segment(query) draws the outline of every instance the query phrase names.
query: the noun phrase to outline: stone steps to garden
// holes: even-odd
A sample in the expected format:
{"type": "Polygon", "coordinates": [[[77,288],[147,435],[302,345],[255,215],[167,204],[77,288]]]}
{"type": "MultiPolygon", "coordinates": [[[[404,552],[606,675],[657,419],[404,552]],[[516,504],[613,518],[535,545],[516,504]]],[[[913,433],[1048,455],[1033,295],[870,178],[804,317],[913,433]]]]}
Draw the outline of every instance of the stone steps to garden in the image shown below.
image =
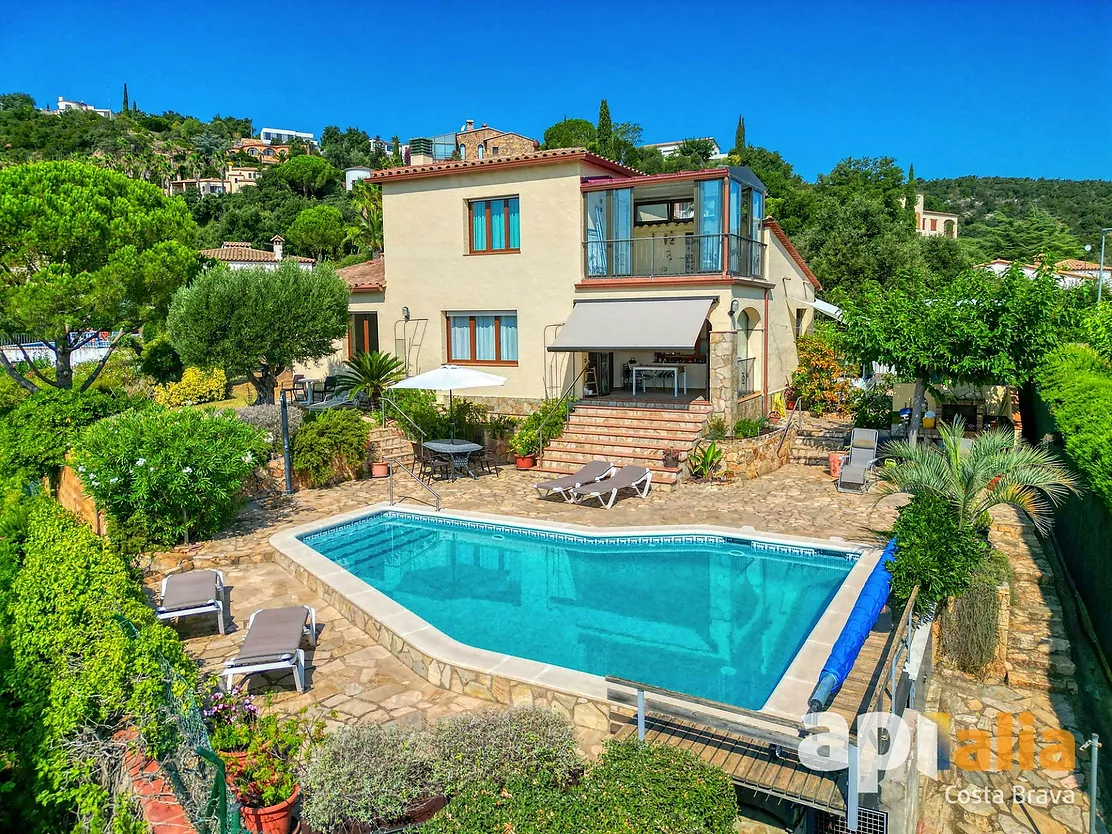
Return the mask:
{"type": "Polygon", "coordinates": [[[546,446],[538,471],[556,474],[572,474],[591,460],[605,459],[617,466],[631,465],[644,466],[652,471],[654,484],[667,487],[678,483],[684,473],[683,463],[704,430],[711,408],[707,403],[636,403],[602,400],[576,403],[562,434],[546,446]],[[670,448],[676,449],[681,461],[680,467],[664,467],[663,452],[670,448]]]}
{"type": "Polygon", "coordinates": [[[814,417],[808,414],[802,414],[800,428],[791,446],[791,462],[795,464],[827,467],[830,452],[838,452],[846,449],[853,426],[851,420],[845,418],[827,417],[814,417]]]}
{"type": "Polygon", "coordinates": [[[394,424],[389,426],[372,429],[369,436],[369,441],[373,448],[378,459],[392,462],[397,461],[411,467],[414,462],[414,452],[412,443],[394,424]]]}

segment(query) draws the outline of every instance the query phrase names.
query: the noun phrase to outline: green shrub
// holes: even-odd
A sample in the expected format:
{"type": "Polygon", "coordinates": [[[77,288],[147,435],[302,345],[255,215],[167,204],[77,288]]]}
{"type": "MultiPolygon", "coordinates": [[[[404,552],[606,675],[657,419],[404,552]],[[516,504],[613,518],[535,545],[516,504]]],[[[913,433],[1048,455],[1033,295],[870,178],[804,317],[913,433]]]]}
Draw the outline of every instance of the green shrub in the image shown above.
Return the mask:
{"type": "Polygon", "coordinates": [[[730,834],[737,814],[733,786],[722,771],[681,749],[629,740],[609,742],[599,760],[589,767],[580,782],[564,790],[545,782],[514,781],[503,785],[492,782],[471,783],[452,798],[448,806],[422,829],[430,834],[485,834],[509,832],[516,834],[615,834],[730,834]]]}
{"type": "Polygon", "coordinates": [[[849,408],[853,418],[855,427],[860,428],[890,431],[892,426],[892,398],[890,392],[878,385],[871,389],[862,389],[856,388],[851,391],[849,398],[849,408]]]}
{"type": "Polygon", "coordinates": [[[734,437],[741,438],[754,438],[759,436],[768,426],[769,422],[766,417],[762,416],[755,420],[743,418],[739,418],[735,423],[733,429],[734,437]]]}
{"type": "Polygon", "coordinates": [[[693,477],[704,479],[712,477],[722,461],[723,451],[715,442],[711,442],[697,447],[688,455],[688,464],[693,477]]]}
{"type": "Polygon", "coordinates": [[[829,340],[814,335],[801,337],[797,342],[798,366],[791,379],[791,384],[804,407],[816,415],[843,411],[847,403],[849,389],[844,359],[829,340]]]}
{"type": "Polygon", "coordinates": [[[304,795],[302,814],[317,832],[338,832],[350,825],[354,830],[359,823],[373,824],[400,819],[415,802],[435,793],[423,738],[411,731],[375,724],[344,726],[331,734],[313,751],[303,779],[304,795]]]}
{"type": "Polygon", "coordinates": [[[892,594],[902,603],[909,599],[914,586],[919,585],[918,605],[923,606],[954,596],[960,596],[969,585],[975,572],[982,567],[991,549],[986,539],[979,531],[960,528],[952,506],[946,499],[927,493],[917,496],[900,510],[892,532],[897,541],[896,559],[888,565],[892,576],[892,594]]]}
{"type": "Polygon", "coordinates": [[[1039,395],[1051,411],[1055,426],[1060,433],[1070,462],[1084,475],[1088,486],[1103,502],[1106,508],[1112,509],[1112,366],[1090,347],[1083,345],[1065,345],[1053,352],[1040,367],[1037,377],[1039,395]]]}
{"type": "Polygon", "coordinates": [[[72,390],[47,389],[25,399],[0,420],[0,478],[17,478],[23,481],[54,475],[65,462],[66,455],[71,445],[84,428],[102,418],[121,412],[139,403],[123,395],[94,390],[83,393],[72,390]]]}
{"type": "Polygon", "coordinates": [[[537,707],[495,709],[451,716],[437,722],[430,729],[430,758],[434,781],[448,795],[454,794],[470,783],[487,782],[502,784],[522,780],[543,784],[568,785],[584,764],[578,755],[574,729],[569,721],[549,709],[537,707]]]}
{"type": "Polygon", "coordinates": [[[5,414],[31,395],[11,377],[6,371],[0,370],[0,418],[5,414]]]}
{"type": "Polygon", "coordinates": [[[151,377],[158,383],[164,385],[181,379],[184,369],[180,356],[172,344],[167,334],[163,333],[154,337],[149,341],[144,341],[141,352],[140,366],[143,373],[151,377]]]}
{"type": "Polygon", "coordinates": [[[155,755],[173,740],[162,724],[166,709],[165,662],[190,686],[195,685],[195,672],[174,632],[157,621],[132,568],[101,539],[48,498],[37,498],[32,501],[18,572],[0,607],[0,644],[5,648],[0,663],[0,704],[6,704],[13,718],[0,741],[0,751],[9,748],[0,818],[7,830],[55,832],[103,821],[113,802],[96,757],[88,753],[91,742],[107,743],[115,732],[130,724],[139,727],[155,755]]]}
{"type": "MultiPolygon", "coordinates": [[[[253,405],[235,409],[236,416],[244,422],[260,429],[265,433],[264,438],[269,446],[272,454],[279,456],[283,454],[283,444],[281,430],[281,407],[277,405],[253,405]]],[[[304,412],[295,406],[287,409],[288,420],[287,424],[291,443],[291,448],[304,421],[304,412]]]]}
{"type": "Polygon", "coordinates": [[[940,625],[943,650],[959,669],[970,674],[979,674],[994,658],[998,636],[999,598],[996,584],[983,576],[977,576],[961,596],[954,601],[942,617],[940,625]]]}
{"type": "Polygon", "coordinates": [[[353,477],[365,459],[369,430],[369,426],[356,410],[333,410],[321,413],[301,428],[294,445],[292,463],[294,472],[310,486],[316,487],[322,486],[334,480],[353,477]]]}
{"type": "Polygon", "coordinates": [[[706,428],[704,432],[705,439],[712,441],[724,440],[727,436],[727,423],[724,417],[720,416],[713,416],[708,418],[706,428]]]}
{"type": "Polygon", "coordinates": [[[227,387],[227,379],[224,371],[218,368],[207,372],[195,367],[185,369],[179,382],[172,382],[154,389],[153,398],[158,404],[174,408],[220,401],[225,398],[227,387]]]}
{"type": "Polygon", "coordinates": [[[268,458],[263,432],[238,420],[231,411],[150,409],[122,414],[89,426],[75,446],[73,463],[87,490],[115,525],[115,537],[134,536],[139,544],[171,545],[207,537],[220,530],[236,509],[238,490],[253,470],[268,458]]]}

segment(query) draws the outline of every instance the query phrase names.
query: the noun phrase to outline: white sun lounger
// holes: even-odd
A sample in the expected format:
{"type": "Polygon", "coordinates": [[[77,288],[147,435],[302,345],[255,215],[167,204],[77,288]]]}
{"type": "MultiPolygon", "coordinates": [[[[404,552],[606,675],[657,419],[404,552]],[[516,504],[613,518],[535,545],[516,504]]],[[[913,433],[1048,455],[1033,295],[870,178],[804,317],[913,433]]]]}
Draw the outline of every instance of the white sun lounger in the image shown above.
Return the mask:
{"type": "Polygon", "coordinates": [[[164,578],[161,587],[160,601],[156,609],[156,615],[161,621],[216,612],[219,632],[222,636],[225,632],[224,599],[224,579],[221,571],[205,569],[169,575],[164,578]]]}
{"type": "Polygon", "coordinates": [[[297,691],[304,692],[305,651],[300,647],[301,637],[307,633],[311,647],[316,645],[316,611],[310,606],[292,606],[276,609],[261,609],[252,614],[248,623],[248,632],[236,657],[225,663],[226,668],[221,674],[226,692],[231,689],[234,675],[250,675],[255,673],[289,668],[293,670],[297,691]]]}
{"type": "Polygon", "coordinates": [[[554,492],[561,496],[569,503],[574,503],[574,497],[570,494],[571,489],[599,481],[613,474],[616,470],[614,466],[607,461],[599,460],[593,460],[580,469],[577,473],[535,484],[535,488],[545,496],[554,492]]]}
{"type": "Polygon", "coordinates": [[[606,509],[610,509],[616,500],[619,489],[631,488],[642,498],[646,497],[650,489],[652,477],[651,471],[645,467],[626,465],[609,477],[594,483],[572,488],[569,492],[577,503],[596,497],[606,509]]]}

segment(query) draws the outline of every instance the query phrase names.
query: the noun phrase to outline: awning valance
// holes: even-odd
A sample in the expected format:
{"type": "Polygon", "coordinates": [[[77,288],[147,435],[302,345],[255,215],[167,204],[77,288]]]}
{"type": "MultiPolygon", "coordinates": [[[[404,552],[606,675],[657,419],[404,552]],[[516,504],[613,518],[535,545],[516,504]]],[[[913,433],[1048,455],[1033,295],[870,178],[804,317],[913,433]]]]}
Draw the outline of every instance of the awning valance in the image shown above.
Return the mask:
{"type": "Polygon", "coordinates": [[[548,351],[598,351],[631,350],[688,351],[697,344],[709,311],[716,299],[712,297],[688,297],[576,301],[570,314],[552,344],[548,346],[548,351]]]}

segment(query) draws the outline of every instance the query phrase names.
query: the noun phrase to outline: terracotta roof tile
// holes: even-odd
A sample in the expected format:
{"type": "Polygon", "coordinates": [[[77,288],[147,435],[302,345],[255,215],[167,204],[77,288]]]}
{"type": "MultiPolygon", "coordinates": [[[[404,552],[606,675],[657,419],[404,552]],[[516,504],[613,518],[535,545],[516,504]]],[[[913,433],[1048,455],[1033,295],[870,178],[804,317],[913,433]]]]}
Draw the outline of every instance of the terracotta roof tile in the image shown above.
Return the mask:
{"type": "Polygon", "coordinates": [[[771,217],[766,217],[763,222],[765,227],[770,229],[789,255],[816,289],[823,289],[821,284],[799,252],[776,221],[771,217]]]}
{"type": "Polygon", "coordinates": [[[350,291],[381,292],[386,290],[385,263],[384,255],[379,258],[339,269],[336,273],[345,281],[350,291]]]}
{"type": "Polygon", "coordinates": [[[582,160],[624,176],[640,176],[641,172],[592,153],[583,148],[563,148],[510,155],[502,155],[470,160],[448,160],[422,165],[385,169],[372,172],[370,180],[379,182],[440,175],[476,168],[509,167],[515,165],[527,165],[574,160],[582,160]]]}
{"type": "MultiPolygon", "coordinates": [[[[1072,271],[1100,271],[1100,263],[1071,258],[1059,261],[1056,266],[1057,269],[1072,271]]],[[[1112,266],[1105,264],[1105,268],[1106,274],[1112,271],[1112,266]]]]}
{"type": "MultiPolygon", "coordinates": [[[[248,262],[271,263],[276,262],[274,251],[255,249],[249,246],[231,245],[226,244],[218,248],[201,250],[200,254],[204,257],[225,262],[248,262]]],[[[288,255],[283,259],[301,263],[315,263],[315,259],[292,255],[288,255]]]]}

